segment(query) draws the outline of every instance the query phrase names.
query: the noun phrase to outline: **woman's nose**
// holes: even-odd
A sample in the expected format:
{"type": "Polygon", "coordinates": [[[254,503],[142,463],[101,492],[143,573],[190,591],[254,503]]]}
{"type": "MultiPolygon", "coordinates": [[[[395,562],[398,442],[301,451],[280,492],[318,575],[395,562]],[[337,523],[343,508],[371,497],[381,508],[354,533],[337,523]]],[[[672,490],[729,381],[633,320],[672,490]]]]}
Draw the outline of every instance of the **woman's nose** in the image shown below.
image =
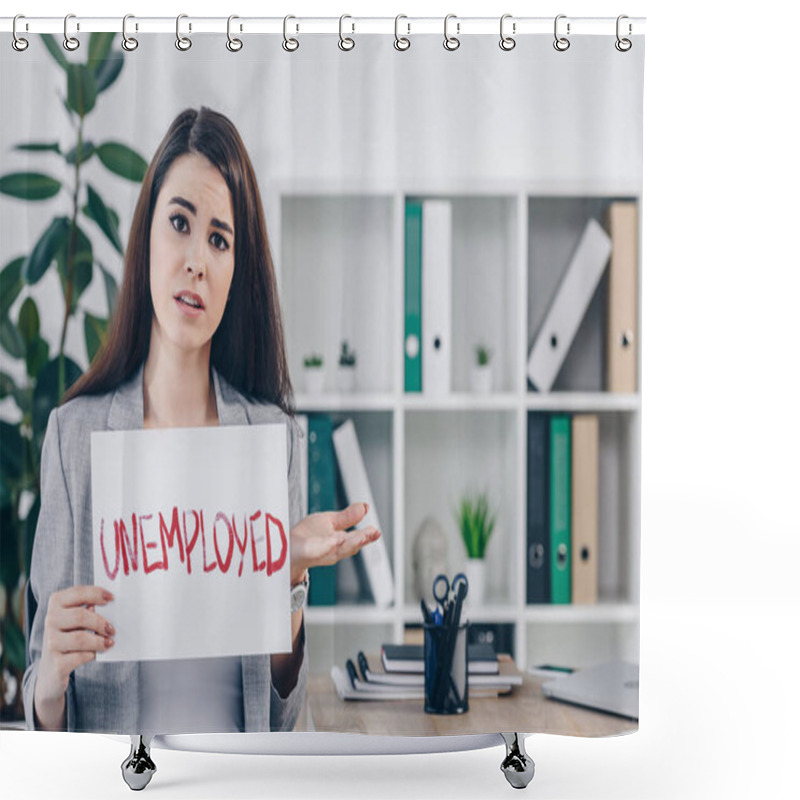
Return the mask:
{"type": "Polygon", "coordinates": [[[202,245],[192,243],[187,250],[186,255],[186,269],[189,274],[195,275],[199,278],[203,277],[206,271],[203,256],[201,249],[202,245]]]}

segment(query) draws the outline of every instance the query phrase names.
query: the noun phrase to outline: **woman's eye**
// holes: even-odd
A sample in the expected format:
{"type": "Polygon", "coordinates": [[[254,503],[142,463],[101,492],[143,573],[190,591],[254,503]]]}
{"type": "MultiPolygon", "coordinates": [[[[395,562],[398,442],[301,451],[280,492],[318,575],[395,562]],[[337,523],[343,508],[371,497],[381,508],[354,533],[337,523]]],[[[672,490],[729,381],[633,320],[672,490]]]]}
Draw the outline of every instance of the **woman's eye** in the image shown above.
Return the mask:
{"type": "Polygon", "coordinates": [[[186,218],[183,214],[178,213],[170,216],[170,221],[174,229],[179,232],[185,232],[188,228],[188,222],[186,218]]]}
{"type": "Polygon", "coordinates": [[[216,232],[212,234],[210,241],[214,247],[220,250],[227,250],[229,246],[227,240],[220,234],[216,232]]]}

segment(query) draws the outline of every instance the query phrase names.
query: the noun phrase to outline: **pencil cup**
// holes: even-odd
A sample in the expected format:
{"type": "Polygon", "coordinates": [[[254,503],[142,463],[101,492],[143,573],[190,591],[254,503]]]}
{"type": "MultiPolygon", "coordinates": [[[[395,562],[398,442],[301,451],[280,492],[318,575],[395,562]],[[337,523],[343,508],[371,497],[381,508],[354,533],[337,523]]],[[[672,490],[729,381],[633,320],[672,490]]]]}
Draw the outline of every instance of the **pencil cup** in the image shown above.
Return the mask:
{"type": "Polygon", "coordinates": [[[468,711],[468,655],[467,644],[469,622],[459,626],[424,624],[425,712],[435,714],[460,714],[468,711]]]}

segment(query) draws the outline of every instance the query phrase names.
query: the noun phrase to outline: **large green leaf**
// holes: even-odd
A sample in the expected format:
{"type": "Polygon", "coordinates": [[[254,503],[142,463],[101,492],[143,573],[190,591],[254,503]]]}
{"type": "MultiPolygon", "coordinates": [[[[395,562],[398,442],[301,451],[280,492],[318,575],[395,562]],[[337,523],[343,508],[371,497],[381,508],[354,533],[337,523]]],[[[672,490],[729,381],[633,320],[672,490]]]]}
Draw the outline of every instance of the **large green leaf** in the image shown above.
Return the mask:
{"type": "Polygon", "coordinates": [[[39,336],[40,323],[38,309],[33,298],[29,296],[24,301],[20,309],[18,324],[18,328],[25,344],[28,345],[35,341],[39,336]]]}
{"type": "Polygon", "coordinates": [[[84,214],[91,219],[96,222],[111,243],[120,254],[124,253],[118,230],[110,211],[100,196],[89,183],[87,186],[88,200],[87,204],[83,209],[84,214]]]}
{"type": "MultiPolygon", "coordinates": [[[[84,163],[90,159],[94,152],[94,144],[90,141],[82,142],[80,154],[80,164],[84,163]]],[[[75,165],[78,160],[78,148],[77,145],[65,153],[65,159],[68,164],[75,165]]]]}
{"type": "Polygon", "coordinates": [[[7,396],[12,395],[17,387],[12,377],[4,372],[0,372],[0,400],[5,399],[7,396]]]}
{"type": "Polygon", "coordinates": [[[41,279],[53,261],[64,248],[69,235],[70,223],[68,217],[56,217],[50,224],[38,241],[23,267],[24,278],[27,283],[33,285],[41,279]]]}
{"type": "Polygon", "coordinates": [[[43,42],[50,53],[60,66],[66,70],[69,65],[69,63],[65,55],[61,44],[57,42],[54,36],[50,34],[40,34],[43,42]]]}
{"type": "Polygon", "coordinates": [[[124,64],[124,60],[122,52],[115,50],[108,57],[94,65],[94,72],[98,93],[104,91],[113,84],[120,74],[124,64]]]}
{"type": "Polygon", "coordinates": [[[0,582],[8,589],[9,600],[11,592],[17,585],[19,578],[21,565],[20,563],[19,534],[24,533],[24,529],[14,525],[13,512],[12,506],[6,505],[0,512],[0,554],[0,582]]]}
{"type": "MultiPolygon", "coordinates": [[[[34,447],[40,451],[49,416],[51,410],[57,406],[61,399],[59,392],[59,365],[60,357],[57,356],[47,363],[39,373],[33,396],[32,417],[34,436],[34,447]]],[[[64,392],[82,375],[80,367],[69,357],[63,355],[64,369],[64,392]]]]}
{"type": "Polygon", "coordinates": [[[118,289],[117,284],[112,274],[100,263],[96,262],[102,273],[106,292],[108,308],[108,314],[109,318],[112,316],[115,308],[118,294],[118,289]]]}
{"type": "Polygon", "coordinates": [[[99,318],[87,312],[84,317],[84,329],[86,346],[88,359],[90,363],[94,360],[95,356],[105,341],[107,333],[108,320],[99,318]]]}
{"type": "Polygon", "coordinates": [[[29,343],[26,349],[26,365],[27,373],[30,378],[35,379],[39,372],[49,360],[49,344],[40,336],[33,341],[29,343]]]}
{"type": "Polygon", "coordinates": [[[5,481],[17,480],[22,476],[25,462],[25,442],[17,425],[0,420],[0,440],[3,444],[0,448],[0,463],[5,481]]]}
{"type": "MultiPolygon", "coordinates": [[[[69,312],[71,315],[76,310],[80,297],[91,282],[93,273],[93,248],[90,240],[80,227],[76,226],[76,236],[75,249],[72,264],[72,293],[69,312]]],[[[69,266],[67,260],[70,246],[69,237],[64,247],[57,255],[58,269],[65,298],[66,300],[69,266]]]]}
{"type": "Polygon", "coordinates": [[[11,617],[7,617],[2,620],[2,625],[4,656],[8,664],[17,670],[21,671],[25,671],[25,644],[24,635],[19,626],[16,620],[11,617]]]}
{"type": "Polygon", "coordinates": [[[139,182],[143,180],[147,167],[147,162],[139,155],[126,145],[116,142],[107,142],[97,147],[95,151],[103,164],[112,172],[131,181],[139,182]]]}
{"type": "Polygon", "coordinates": [[[16,325],[7,317],[4,319],[0,320],[0,345],[12,358],[19,359],[24,358],[25,354],[25,345],[19,332],[16,325]]]}
{"type": "Polygon", "coordinates": [[[67,103],[68,107],[82,117],[89,113],[94,107],[97,97],[97,87],[95,78],[93,73],[86,64],[78,63],[71,63],[67,70],[67,103]]]}
{"type": "Polygon", "coordinates": [[[21,199],[33,201],[49,199],[57,195],[61,187],[61,183],[50,176],[40,173],[27,172],[23,173],[11,173],[0,177],[0,193],[21,199]]]}
{"type": "MultiPolygon", "coordinates": [[[[88,51],[88,62],[101,61],[107,57],[112,46],[115,36],[113,32],[97,32],[90,35],[88,51]]],[[[97,64],[92,64],[92,69],[96,69],[97,64]]]]}
{"type": "Polygon", "coordinates": [[[5,319],[11,307],[20,293],[24,285],[22,277],[22,267],[25,261],[25,257],[21,256],[8,263],[0,273],[0,319],[5,319]]]}
{"type": "Polygon", "coordinates": [[[15,149],[19,150],[40,152],[45,151],[51,151],[60,154],[61,152],[59,143],[24,143],[16,145],[15,149]]]}

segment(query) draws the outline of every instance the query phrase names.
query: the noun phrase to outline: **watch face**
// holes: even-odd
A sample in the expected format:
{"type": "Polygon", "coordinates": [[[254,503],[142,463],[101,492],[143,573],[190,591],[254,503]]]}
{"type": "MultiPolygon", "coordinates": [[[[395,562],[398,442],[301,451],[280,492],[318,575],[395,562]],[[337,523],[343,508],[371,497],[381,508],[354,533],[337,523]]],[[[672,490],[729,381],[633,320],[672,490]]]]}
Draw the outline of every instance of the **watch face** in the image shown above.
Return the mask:
{"type": "Polygon", "coordinates": [[[308,582],[305,581],[292,588],[291,593],[291,612],[293,613],[300,609],[304,604],[307,596],[308,582]]]}

